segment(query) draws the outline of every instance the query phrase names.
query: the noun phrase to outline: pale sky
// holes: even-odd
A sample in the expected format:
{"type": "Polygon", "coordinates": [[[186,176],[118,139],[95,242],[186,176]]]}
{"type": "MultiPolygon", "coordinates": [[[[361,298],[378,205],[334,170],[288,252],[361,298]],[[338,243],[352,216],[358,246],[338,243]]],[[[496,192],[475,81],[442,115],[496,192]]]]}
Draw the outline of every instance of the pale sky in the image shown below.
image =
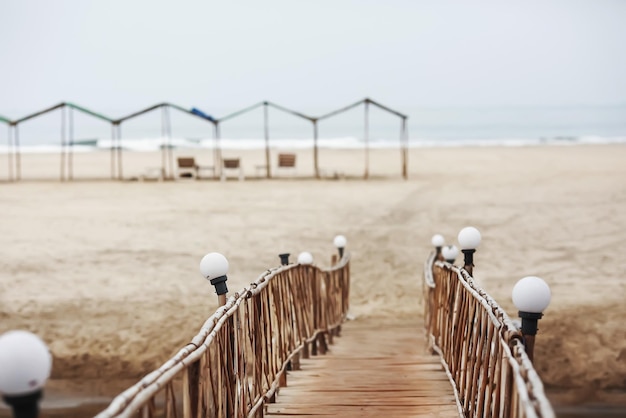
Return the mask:
{"type": "Polygon", "coordinates": [[[312,109],[330,110],[368,96],[400,110],[408,106],[614,105],[626,103],[626,0],[427,1],[405,0],[323,0],[307,1],[285,0],[242,1],[80,0],[4,0],[0,2],[0,115],[16,117],[65,100],[114,115],[163,101],[206,109],[241,108],[265,99],[306,112],[312,109]]]}

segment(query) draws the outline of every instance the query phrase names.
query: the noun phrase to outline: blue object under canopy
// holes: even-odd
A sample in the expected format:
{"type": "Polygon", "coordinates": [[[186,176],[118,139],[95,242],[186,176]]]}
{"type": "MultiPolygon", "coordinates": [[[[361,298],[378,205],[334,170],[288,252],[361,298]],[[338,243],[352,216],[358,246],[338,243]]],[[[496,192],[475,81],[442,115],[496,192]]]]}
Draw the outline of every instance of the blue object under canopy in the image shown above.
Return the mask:
{"type": "Polygon", "coordinates": [[[215,122],[215,119],[210,115],[209,115],[194,107],[194,108],[191,109],[191,113],[206,119],[212,122],[215,122]]]}

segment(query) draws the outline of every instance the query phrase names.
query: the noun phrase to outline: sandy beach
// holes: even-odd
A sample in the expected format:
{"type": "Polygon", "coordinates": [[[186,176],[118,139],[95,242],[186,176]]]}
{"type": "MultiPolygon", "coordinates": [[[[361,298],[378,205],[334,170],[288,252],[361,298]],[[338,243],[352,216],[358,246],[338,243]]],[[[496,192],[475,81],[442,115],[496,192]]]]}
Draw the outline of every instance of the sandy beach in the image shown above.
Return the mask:
{"type": "MultiPolygon", "coordinates": [[[[23,182],[0,184],[0,247],[0,333],[13,329],[28,329],[44,338],[54,356],[52,380],[99,388],[98,381],[132,382],[160,365],[190,339],[216,307],[214,291],[197,270],[202,255],[214,250],[230,259],[229,290],[238,290],[268,268],[279,264],[278,253],[310,251],[319,265],[327,266],[334,249],[331,242],[336,233],[346,235],[352,256],[352,310],[357,319],[370,318],[382,323],[395,317],[414,318],[417,332],[422,332],[422,266],[430,250],[430,237],[437,232],[454,244],[459,229],[472,224],[482,232],[483,241],[475,256],[475,277],[512,317],[517,317],[510,295],[515,282],[526,275],[540,275],[550,286],[554,297],[539,325],[534,364],[554,401],[563,404],[594,403],[626,403],[626,306],[626,268],[623,260],[626,240],[626,145],[577,146],[410,149],[408,181],[400,177],[400,151],[372,150],[369,181],[359,179],[364,170],[363,150],[321,150],[320,161],[326,179],[314,180],[311,150],[298,151],[297,179],[254,180],[255,165],[263,163],[263,151],[225,151],[223,155],[241,157],[247,181],[90,181],[58,182],[59,156],[29,155],[23,157],[23,182]]],[[[75,155],[75,178],[106,177],[111,172],[108,152],[75,155]]],[[[125,154],[125,175],[138,178],[150,167],[160,166],[160,153],[125,154]]],[[[212,162],[210,150],[195,153],[199,164],[212,162]]],[[[6,178],[6,156],[0,158],[2,178],[6,178]]]]}

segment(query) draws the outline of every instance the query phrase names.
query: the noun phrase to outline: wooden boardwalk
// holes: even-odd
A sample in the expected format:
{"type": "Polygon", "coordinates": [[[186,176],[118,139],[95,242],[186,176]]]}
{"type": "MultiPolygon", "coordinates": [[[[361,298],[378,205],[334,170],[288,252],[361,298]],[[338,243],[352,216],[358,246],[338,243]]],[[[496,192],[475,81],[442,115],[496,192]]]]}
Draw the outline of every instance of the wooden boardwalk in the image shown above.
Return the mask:
{"type": "Polygon", "coordinates": [[[366,318],[344,323],[341,337],[335,337],[333,345],[329,345],[329,353],[300,360],[301,370],[288,372],[287,387],[281,388],[275,403],[269,405],[265,417],[305,416],[310,417],[340,416],[345,417],[459,417],[451,385],[440,363],[439,357],[427,353],[423,328],[419,322],[397,324],[375,322],[366,318]]]}

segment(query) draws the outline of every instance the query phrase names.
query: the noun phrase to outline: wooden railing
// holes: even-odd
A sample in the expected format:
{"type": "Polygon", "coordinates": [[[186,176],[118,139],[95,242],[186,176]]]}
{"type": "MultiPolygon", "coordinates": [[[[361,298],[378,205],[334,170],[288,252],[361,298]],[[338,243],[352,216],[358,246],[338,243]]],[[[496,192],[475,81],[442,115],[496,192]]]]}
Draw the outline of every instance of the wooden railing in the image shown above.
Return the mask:
{"type": "Polygon", "coordinates": [[[147,375],[139,382],[116,397],[108,407],[96,418],[129,417],[182,417],[186,418],[207,417],[262,417],[265,403],[273,402],[279,387],[286,385],[287,369],[299,369],[299,358],[326,352],[327,345],[340,330],[349,308],[349,254],[345,253],[339,263],[326,271],[312,265],[289,265],[269,270],[248,287],[235,294],[207,320],[192,341],[158,369],[147,375]]]}
{"type": "Polygon", "coordinates": [[[461,417],[537,417],[548,418],[556,416],[545,395],[542,383],[526,353],[521,332],[495,300],[479,287],[467,271],[446,262],[436,261],[434,252],[426,262],[424,272],[425,323],[431,349],[439,355],[454,389],[461,417]]]}

